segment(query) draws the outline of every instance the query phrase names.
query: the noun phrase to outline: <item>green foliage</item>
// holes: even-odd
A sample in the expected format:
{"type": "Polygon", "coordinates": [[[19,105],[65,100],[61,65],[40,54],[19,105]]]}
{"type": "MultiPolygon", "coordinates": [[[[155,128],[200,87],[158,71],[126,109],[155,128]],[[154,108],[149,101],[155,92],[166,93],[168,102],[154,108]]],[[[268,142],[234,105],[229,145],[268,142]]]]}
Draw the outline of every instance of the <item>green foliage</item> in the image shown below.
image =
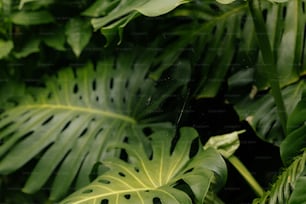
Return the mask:
{"type": "Polygon", "coordinates": [[[150,136],[152,148],[152,154],[147,154],[146,150],[140,143],[132,144],[118,145],[127,151],[131,161],[129,163],[116,159],[104,162],[110,170],[100,176],[91,184],[81,189],[60,203],[66,204],[71,203],[107,203],[111,204],[116,203],[181,203],[204,203],[208,189],[212,190],[211,186],[216,187],[216,183],[220,187],[224,184],[226,176],[226,167],[224,162],[220,156],[211,147],[207,150],[203,151],[201,146],[197,146],[198,150],[194,156],[190,157],[191,147],[193,140],[197,138],[197,133],[194,129],[188,128],[181,128],[180,135],[174,149],[171,151],[171,141],[174,136],[169,136],[169,132],[157,132],[150,136]],[[187,185],[191,190],[194,197],[194,202],[191,196],[186,192],[185,187],[179,187],[179,185],[187,185]]]}
{"type": "MultiPolygon", "coordinates": [[[[76,186],[80,187],[89,182],[88,176],[95,163],[108,157],[118,155],[119,151],[108,151],[108,146],[112,143],[119,142],[126,138],[137,136],[144,137],[143,128],[148,127],[154,128],[154,125],[147,124],[143,121],[160,107],[167,97],[179,87],[185,84],[185,80],[175,81],[161,85],[146,77],[151,66],[147,62],[154,56],[154,52],[147,52],[137,56],[126,53],[122,54],[116,59],[110,56],[99,62],[95,68],[91,62],[75,70],[68,68],[64,69],[55,76],[46,79],[46,88],[39,90],[33,90],[31,95],[15,100],[16,106],[7,109],[2,114],[0,126],[2,130],[0,137],[4,142],[0,150],[1,159],[0,166],[0,173],[5,174],[13,172],[22,166],[35,156],[40,155],[40,159],[24,187],[23,192],[32,193],[41,188],[56,169],[61,173],[56,175],[54,181],[51,193],[51,199],[57,199],[64,195],[77,176],[76,186]],[[167,90],[162,89],[166,84],[167,90]]],[[[158,128],[162,128],[166,125],[160,124],[158,128]]],[[[185,70],[176,69],[177,73],[185,70]]],[[[153,122],[152,116],[148,121],[153,122]]]]}
{"type": "MultiPolygon", "coordinates": [[[[73,200],[98,194],[106,186],[112,186],[116,190],[128,190],[128,195],[116,193],[106,199],[112,201],[115,196],[129,203],[141,198],[148,199],[151,203],[172,202],[164,193],[168,192],[186,203],[222,203],[216,194],[225,181],[224,163],[215,150],[199,148],[194,156],[192,141],[198,136],[193,129],[183,128],[180,137],[174,133],[174,124],[178,130],[191,99],[219,97],[234,105],[241,120],[246,120],[260,138],[280,147],[281,156],[285,166],[282,175],[260,201],[298,203],[304,202],[305,166],[305,154],[298,156],[305,147],[305,60],[305,0],[204,0],[82,0],[78,1],[40,0],[0,0],[0,174],[0,187],[10,183],[9,176],[23,175],[22,170],[27,171],[23,192],[39,194],[45,187],[50,188],[48,195],[51,200],[59,200],[68,193],[82,188],[98,176],[97,180],[67,199],[73,200]],[[132,180],[128,177],[120,176],[118,172],[147,179],[132,180]],[[151,192],[135,191],[143,184],[151,192]],[[99,182],[107,180],[111,176],[111,185],[99,182]],[[120,181],[130,186],[119,186],[120,181]],[[152,167],[146,172],[147,166],[152,167]]],[[[239,147],[238,132],[219,137],[212,137],[207,145],[214,146],[225,157],[236,161],[233,152],[239,147]]],[[[19,193],[15,198],[0,198],[0,202],[39,202],[47,197],[44,195],[36,200],[19,193]]],[[[18,181],[19,188],[23,185],[23,181],[18,181]]],[[[101,197],[102,204],[108,201],[101,197]]],[[[238,169],[242,166],[238,161],[238,169]]]]}
{"type": "Polygon", "coordinates": [[[278,203],[302,203],[306,201],[302,199],[305,194],[305,174],[306,151],[304,150],[302,154],[295,158],[293,162],[287,167],[277,179],[277,180],[271,187],[262,197],[254,200],[252,204],[262,204],[267,203],[271,204],[278,203]],[[304,186],[302,189],[301,186],[304,186]]]}
{"type": "Polygon", "coordinates": [[[305,135],[306,131],[305,124],[305,104],[306,106],[305,101],[306,93],[304,88],[302,97],[299,101],[295,108],[289,116],[288,120],[287,129],[287,136],[281,144],[280,148],[282,159],[283,160],[285,164],[289,164],[293,158],[299,154],[301,150],[301,149],[305,148],[306,144],[306,140],[305,135]]]}

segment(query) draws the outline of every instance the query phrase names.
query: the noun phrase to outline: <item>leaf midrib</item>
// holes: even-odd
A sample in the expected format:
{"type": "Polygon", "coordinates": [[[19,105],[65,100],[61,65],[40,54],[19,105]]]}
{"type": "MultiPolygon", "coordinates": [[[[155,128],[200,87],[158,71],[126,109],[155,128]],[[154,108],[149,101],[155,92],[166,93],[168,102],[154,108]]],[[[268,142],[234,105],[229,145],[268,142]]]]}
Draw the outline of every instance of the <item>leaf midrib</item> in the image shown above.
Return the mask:
{"type": "Polygon", "coordinates": [[[70,111],[77,112],[82,112],[99,115],[115,119],[122,120],[129,123],[136,124],[137,122],[134,118],[121,114],[108,111],[95,109],[91,108],[86,108],[77,106],[73,106],[54,104],[37,104],[33,105],[23,105],[19,106],[19,108],[24,109],[53,109],[70,111]]]}

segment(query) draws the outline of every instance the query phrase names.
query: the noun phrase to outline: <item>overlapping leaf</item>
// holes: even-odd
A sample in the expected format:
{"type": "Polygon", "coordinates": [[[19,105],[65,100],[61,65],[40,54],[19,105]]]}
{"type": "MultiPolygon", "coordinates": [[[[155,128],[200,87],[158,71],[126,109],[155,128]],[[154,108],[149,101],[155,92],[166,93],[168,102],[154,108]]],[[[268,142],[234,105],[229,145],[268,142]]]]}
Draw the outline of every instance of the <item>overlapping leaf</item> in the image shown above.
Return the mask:
{"type": "MultiPolygon", "coordinates": [[[[80,187],[88,183],[91,170],[95,163],[109,157],[118,155],[118,151],[107,151],[109,144],[119,142],[126,138],[144,135],[143,128],[152,126],[144,124],[144,119],[159,109],[161,105],[170,94],[180,86],[188,81],[174,78],[162,86],[147,77],[156,52],[150,51],[141,53],[135,51],[131,54],[131,48],[127,50],[117,58],[108,55],[95,66],[89,63],[78,69],[67,68],[61,71],[56,75],[45,80],[46,87],[41,90],[34,89],[32,96],[28,96],[15,101],[15,106],[7,109],[1,114],[0,127],[0,138],[2,142],[0,149],[0,174],[7,174],[17,170],[33,158],[39,156],[40,158],[25,186],[24,191],[29,193],[37,191],[45,184],[52,174],[56,173],[51,192],[51,199],[57,199],[64,195],[76,178],[76,186],[80,187]]],[[[177,67],[176,72],[183,73],[188,77],[185,67],[177,67]]],[[[161,124],[159,128],[169,127],[161,124]]],[[[153,118],[147,121],[154,122],[153,118]]]]}
{"type": "Polygon", "coordinates": [[[287,136],[282,142],[280,146],[281,156],[285,164],[289,164],[293,158],[299,154],[301,150],[301,149],[306,148],[306,123],[305,125],[306,117],[306,112],[305,114],[306,108],[306,90],[304,85],[302,96],[295,108],[289,116],[288,118],[287,129],[287,136]]]}
{"type": "Polygon", "coordinates": [[[84,15],[94,17],[100,17],[92,19],[92,25],[96,30],[101,28],[102,33],[107,37],[109,42],[119,31],[120,39],[122,36],[122,29],[133,19],[140,14],[147,16],[157,16],[162,15],[174,9],[178,6],[190,1],[186,0],[129,0],[125,1],[119,0],[113,1],[109,1],[97,0],[93,5],[83,12],[84,15]]]}
{"type": "Polygon", "coordinates": [[[191,128],[182,128],[180,131],[180,136],[175,146],[173,151],[171,151],[171,145],[173,137],[169,137],[169,132],[157,132],[151,135],[152,143],[152,155],[148,155],[144,147],[138,144],[133,145],[129,144],[122,146],[132,158],[131,163],[127,163],[121,160],[115,159],[111,160],[105,163],[111,169],[99,177],[91,184],[81,189],[60,203],[64,204],[77,203],[97,204],[104,203],[114,204],[117,203],[141,203],[145,204],[152,203],[184,203],[189,204],[193,203],[191,197],[182,189],[178,188],[178,184],[183,181],[188,185],[195,197],[195,203],[203,203],[210,186],[217,183],[223,185],[226,177],[225,163],[217,152],[211,148],[205,151],[200,148],[197,154],[190,158],[191,145],[193,141],[197,136],[197,132],[191,128]]]}
{"type": "MultiPolygon", "coordinates": [[[[247,119],[251,125],[261,138],[272,143],[279,145],[285,136],[280,126],[280,122],[278,118],[274,101],[270,92],[268,91],[270,87],[268,78],[271,70],[264,64],[261,56],[258,50],[254,28],[252,24],[252,20],[250,16],[246,16],[245,21],[245,26],[241,37],[241,41],[233,69],[229,81],[229,88],[228,99],[234,104],[237,111],[242,119],[247,119]]],[[[262,8],[266,13],[266,23],[268,32],[275,57],[276,66],[278,71],[277,76],[279,79],[286,108],[287,114],[291,113],[301,96],[302,91],[304,88],[304,82],[299,82],[301,76],[305,75],[305,64],[303,59],[305,47],[304,27],[305,19],[300,17],[306,14],[302,8],[305,1],[300,0],[298,1],[290,1],[284,4],[273,4],[262,1],[262,8]]]]}

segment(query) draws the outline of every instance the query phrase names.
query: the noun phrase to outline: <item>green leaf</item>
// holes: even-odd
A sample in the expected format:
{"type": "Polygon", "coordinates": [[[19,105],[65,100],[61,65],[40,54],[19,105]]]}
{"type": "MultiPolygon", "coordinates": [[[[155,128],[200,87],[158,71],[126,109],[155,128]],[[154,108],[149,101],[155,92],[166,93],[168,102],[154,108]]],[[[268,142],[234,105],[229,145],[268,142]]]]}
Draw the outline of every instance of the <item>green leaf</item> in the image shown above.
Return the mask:
{"type": "Polygon", "coordinates": [[[42,37],[43,42],[50,47],[54,48],[55,49],[60,51],[64,51],[65,49],[65,44],[66,40],[64,30],[60,28],[56,29],[52,29],[52,31],[49,31],[48,34],[42,37]]]}
{"type": "Polygon", "coordinates": [[[19,25],[33,25],[46,24],[54,22],[54,19],[52,15],[47,11],[19,11],[21,12],[14,13],[12,16],[12,22],[19,25]]]}
{"type": "Polygon", "coordinates": [[[289,199],[291,199],[291,195],[294,196],[292,199],[299,199],[299,196],[301,196],[301,191],[305,191],[301,189],[301,182],[303,182],[303,189],[305,189],[304,177],[303,172],[305,171],[306,157],[306,151],[304,150],[302,151],[304,152],[294,159],[294,160],[278,177],[269,190],[265,192],[265,194],[260,198],[254,199],[253,204],[277,203],[288,203],[289,199]]]}
{"type": "MultiPolygon", "coordinates": [[[[101,4],[97,2],[92,5],[89,9],[82,13],[89,16],[98,17],[98,15],[104,16],[99,18],[94,18],[91,22],[95,30],[100,29],[104,35],[105,29],[112,29],[112,31],[118,30],[120,34],[124,27],[134,18],[141,14],[148,16],[157,16],[162,15],[169,12],[174,9],[178,6],[185,3],[190,2],[187,0],[136,0],[130,0],[124,1],[114,1],[113,2],[107,1],[101,4]]],[[[111,41],[111,39],[107,39],[107,41],[111,41]]],[[[109,35],[105,36],[109,38],[109,35]]]]}
{"type": "Polygon", "coordinates": [[[86,46],[90,40],[92,34],[92,30],[89,22],[88,21],[76,18],[69,20],[66,26],[66,29],[65,34],[67,35],[67,39],[68,43],[71,47],[74,53],[77,57],[79,57],[82,51],[86,46]]]}
{"type": "Polygon", "coordinates": [[[16,58],[21,59],[19,58],[24,58],[31,54],[39,52],[40,50],[39,45],[40,47],[40,39],[31,39],[26,42],[25,43],[21,48],[19,51],[13,53],[16,58]]]}
{"type": "Polygon", "coordinates": [[[281,157],[284,163],[286,164],[290,163],[292,159],[300,153],[301,149],[306,147],[306,123],[305,125],[306,117],[306,90],[304,87],[302,97],[295,108],[289,116],[288,118],[287,127],[287,134],[286,138],[282,142],[280,147],[281,157]]]}
{"type": "Polygon", "coordinates": [[[204,149],[213,148],[223,156],[223,157],[228,158],[233,155],[240,145],[240,143],[238,135],[246,131],[243,130],[241,131],[237,131],[230,133],[218,136],[213,136],[209,138],[209,139],[204,146],[204,149]]]}
{"type": "Polygon", "coordinates": [[[306,183],[306,176],[301,176],[296,182],[295,188],[291,195],[291,196],[289,200],[288,204],[301,204],[306,202],[306,191],[305,187],[306,183]]]}
{"type": "Polygon", "coordinates": [[[110,170],[99,177],[93,183],[73,194],[60,203],[62,204],[75,203],[107,203],[111,204],[120,203],[152,203],[156,202],[165,203],[181,203],[192,204],[192,199],[184,191],[177,188],[176,187],[180,180],[185,181],[192,191],[196,199],[196,203],[203,203],[209,188],[214,182],[214,168],[226,168],[224,162],[218,154],[211,149],[204,151],[200,148],[198,153],[193,157],[189,159],[189,154],[191,150],[191,145],[194,139],[198,136],[195,130],[191,128],[182,128],[180,131],[180,136],[172,153],[171,149],[171,140],[174,138],[167,132],[157,132],[150,136],[152,140],[152,155],[147,155],[144,147],[138,144],[127,144],[122,146],[133,159],[130,163],[115,159],[105,162],[110,170]],[[222,162],[222,167],[218,166],[212,168],[205,165],[208,161],[207,158],[222,162]]]}
{"type": "MultiPolygon", "coordinates": [[[[46,88],[33,90],[31,95],[15,101],[15,107],[8,108],[0,116],[0,140],[5,141],[0,147],[0,174],[8,174],[14,172],[36,156],[41,155],[39,160],[28,179],[23,191],[29,193],[37,192],[48,180],[52,174],[57,175],[51,180],[52,184],[50,199],[56,200],[63,197],[75,179],[77,189],[89,183],[89,176],[94,165],[103,159],[120,155],[118,150],[107,150],[110,144],[120,142],[126,138],[132,139],[135,137],[144,138],[143,128],[156,129],[164,129],[169,128],[169,124],[162,123],[153,125],[157,120],[150,115],[157,111],[161,105],[178,87],[182,86],[185,82],[175,79],[161,86],[156,87],[156,82],[146,77],[148,73],[156,53],[151,51],[126,50],[117,58],[108,55],[95,66],[89,63],[75,70],[68,68],[63,70],[56,75],[47,79],[45,83],[46,88]]],[[[175,72],[181,72],[181,69],[176,69],[175,72]]],[[[140,139],[139,143],[144,141],[140,139]]]]}
{"type": "MultiPolygon", "coordinates": [[[[284,139],[285,135],[283,135],[279,119],[276,112],[276,107],[271,93],[266,94],[262,96],[254,90],[251,90],[248,96],[244,99],[236,103],[235,108],[241,119],[245,119],[251,126],[256,132],[258,136],[264,140],[275,144],[280,145],[281,141],[284,139]]],[[[287,112],[287,113],[291,114],[301,97],[303,91],[305,87],[304,81],[301,81],[300,83],[289,86],[283,89],[282,92],[287,112]]]]}
{"type": "Polygon", "coordinates": [[[7,57],[11,51],[13,49],[14,45],[12,41],[5,41],[0,39],[0,59],[7,57]]]}

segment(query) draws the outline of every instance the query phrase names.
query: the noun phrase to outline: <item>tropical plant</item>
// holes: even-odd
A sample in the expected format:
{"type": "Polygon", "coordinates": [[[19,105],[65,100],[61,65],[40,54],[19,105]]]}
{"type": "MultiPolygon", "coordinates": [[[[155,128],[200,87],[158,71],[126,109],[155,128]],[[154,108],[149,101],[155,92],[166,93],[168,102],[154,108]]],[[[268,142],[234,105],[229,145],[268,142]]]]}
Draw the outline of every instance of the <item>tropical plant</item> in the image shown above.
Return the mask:
{"type": "Polygon", "coordinates": [[[220,155],[233,165],[261,198],[255,199],[253,203],[301,203],[305,201],[305,126],[305,28],[306,0],[300,0],[246,0],[91,0],[69,1],[47,0],[0,0],[0,105],[0,187],[5,196],[0,202],[9,203],[47,203],[64,199],[63,203],[223,203],[217,194],[226,182],[226,166],[220,155]],[[238,129],[233,133],[211,138],[205,143],[202,136],[190,127],[181,128],[192,115],[192,100],[221,97],[227,103],[232,104],[240,119],[246,120],[260,139],[278,147],[284,165],[277,179],[265,193],[260,186],[234,153],[239,146],[238,129]],[[10,188],[13,183],[12,178],[16,176],[23,179],[13,187],[36,196],[30,197],[19,192],[11,197],[10,188]],[[67,194],[78,191],[65,199],[67,194]]]}

